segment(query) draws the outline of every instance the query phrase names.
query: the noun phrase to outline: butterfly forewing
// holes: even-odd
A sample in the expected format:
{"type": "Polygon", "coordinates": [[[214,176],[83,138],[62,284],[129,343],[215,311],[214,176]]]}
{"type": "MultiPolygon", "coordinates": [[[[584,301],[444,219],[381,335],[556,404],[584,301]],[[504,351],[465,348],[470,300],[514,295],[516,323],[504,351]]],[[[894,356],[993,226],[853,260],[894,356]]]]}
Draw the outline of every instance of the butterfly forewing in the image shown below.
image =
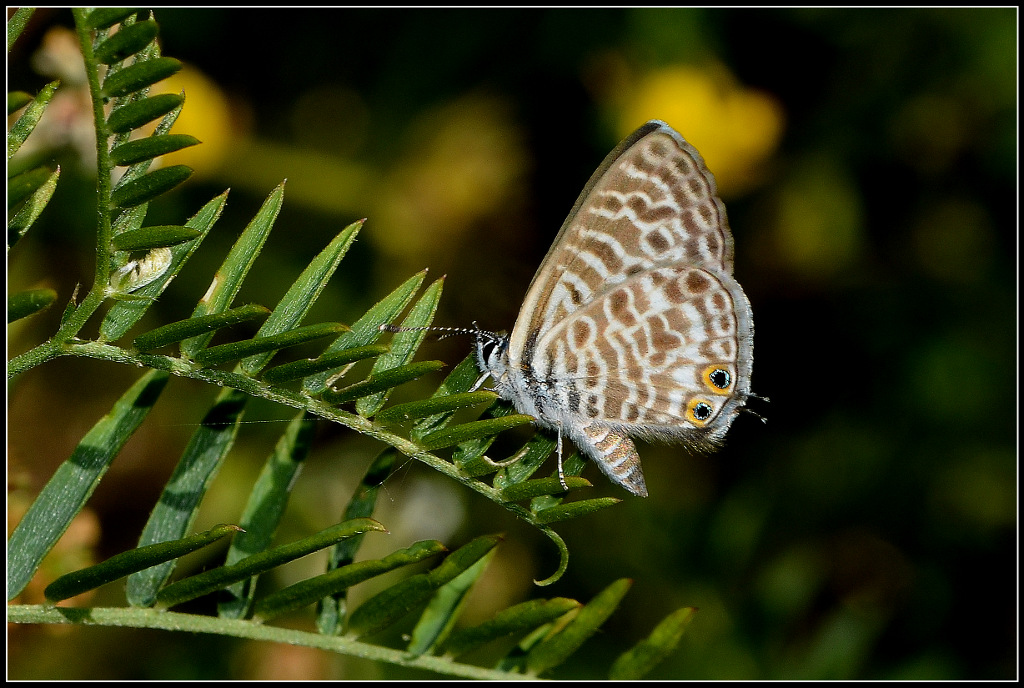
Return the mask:
{"type": "Polygon", "coordinates": [[[530,333],[546,331],[585,304],[600,298],[601,294],[636,273],[661,265],[686,264],[694,266],[705,265],[730,274],[732,269],[732,239],[715,183],[698,152],[666,124],[651,122],[641,128],[609,155],[585,188],[533,280],[511,338],[511,350],[521,351],[530,333]]]}

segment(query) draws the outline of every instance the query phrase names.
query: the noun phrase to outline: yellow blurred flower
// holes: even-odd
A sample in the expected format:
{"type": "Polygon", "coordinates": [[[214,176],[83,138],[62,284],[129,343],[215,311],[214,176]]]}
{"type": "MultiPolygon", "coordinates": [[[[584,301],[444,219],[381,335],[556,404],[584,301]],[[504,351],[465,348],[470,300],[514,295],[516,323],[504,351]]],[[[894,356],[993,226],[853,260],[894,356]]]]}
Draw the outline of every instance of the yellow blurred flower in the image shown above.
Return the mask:
{"type": "Polygon", "coordinates": [[[519,133],[502,102],[485,96],[468,96],[425,115],[413,126],[408,156],[400,160],[388,176],[380,202],[372,214],[380,229],[371,236],[379,248],[394,257],[412,257],[418,263],[430,264],[431,258],[440,254],[450,254],[474,225],[516,203],[522,192],[523,179],[528,163],[519,133]]]}
{"type": "Polygon", "coordinates": [[[226,158],[230,149],[243,135],[239,123],[240,117],[234,116],[228,98],[216,83],[193,66],[186,64],[179,72],[151,88],[150,95],[185,92],[185,102],[181,112],[172,129],[172,133],[188,134],[198,139],[203,143],[160,157],[160,163],[165,166],[183,164],[193,168],[195,176],[211,176],[226,158]]]}
{"type": "Polygon", "coordinates": [[[762,165],[777,148],[784,127],[784,115],[780,103],[769,94],[742,87],[724,66],[704,68],[675,64],[643,75],[633,89],[617,102],[619,134],[622,138],[648,119],[660,119],[669,123],[699,150],[713,173],[723,196],[737,195],[755,185],[761,175],[762,165]]]}

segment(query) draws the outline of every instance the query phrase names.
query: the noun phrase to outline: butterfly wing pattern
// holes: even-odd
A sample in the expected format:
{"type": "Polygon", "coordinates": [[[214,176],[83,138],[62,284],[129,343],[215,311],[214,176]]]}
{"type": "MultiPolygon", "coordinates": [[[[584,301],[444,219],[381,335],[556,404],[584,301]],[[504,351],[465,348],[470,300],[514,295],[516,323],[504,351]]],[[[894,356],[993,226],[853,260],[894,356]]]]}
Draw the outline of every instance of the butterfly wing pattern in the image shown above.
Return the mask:
{"type": "Polygon", "coordinates": [[[732,275],[733,240],[715,182],[698,151],[666,123],[651,120],[622,142],[594,173],[568,216],[532,282],[510,337],[491,347],[477,346],[479,364],[495,380],[497,392],[541,425],[569,438],[613,480],[635,495],[648,495],[632,436],[650,440],[679,441],[701,450],[718,445],[750,393],[753,327],[749,301],[732,275]]]}

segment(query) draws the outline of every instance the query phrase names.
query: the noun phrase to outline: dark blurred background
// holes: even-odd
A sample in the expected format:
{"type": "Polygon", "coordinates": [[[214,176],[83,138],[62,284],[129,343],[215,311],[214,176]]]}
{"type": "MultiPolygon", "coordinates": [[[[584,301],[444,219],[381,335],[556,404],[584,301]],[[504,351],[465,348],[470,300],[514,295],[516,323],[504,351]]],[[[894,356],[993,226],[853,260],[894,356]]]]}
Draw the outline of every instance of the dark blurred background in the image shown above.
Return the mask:
{"type": "MultiPolygon", "coordinates": [[[[447,281],[436,324],[510,329],[534,271],[589,175],[619,140],[648,118],[665,119],[697,147],[718,179],[736,240],[736,275],[751,299],[756,327],[753,390],[771,401],[754,406],[769,422],[739,417],[720,453],[694,456],[679,447],[640,445],[651,497],[631,498],[588,466],[594,495],[623,497],[621,505],[558,527],[572,552],[567,575],[550,589],[531,585],[554,572],[558,555],[545,537],[421,464],[409,461],[385,485],[378,516],[392,535],[367,538],[363,555],[376,557],[425,537],[459,546],[481,532],[507,536],[465,615],[471,623],[531,596],[565,595],[585,601],[618,577],[636,581],[619,612],[554,678],[606,677],[610,659],[645,636],[666,613],[683,605],[701,608],[678,649],[650,679],[1009,679],[1017,674],[1017,136],[1017,9],[892,10],[156,10],[164,54],[184,60],[185,70],[153,92],[186,90],[187,105],[174,130],[205,141],[174,159],[197,169],[189,183],[152,207],[146,224],[180,223],[229,186],[228,207],[211,236],[139,328],[187,317],[225,253],[274,186],[287,178],[284,209],[238,303],[273,304],[308,261],[347,223],[368,217],[359,239],[308,320],[352,320],[417,270],[447,281]]],[[[385,678],[425,676],[323,652],[169,633],[111,629],[12,627],[9,636],[9,678],[385,678]]],[[[218,390],[175,378],[139,435],[132,440],[47,564],[53,575],[132,547],[183,446],[218,390]]],[[[14,522],[60,461],[139,373],[86,360],[57,360],[25,375],[9,388],[9,524],[14,522]]],[[[59,148],[64,173],[53,203],[10,257],[11,288],[52,286],[65,304],[77,282],[91,284],[93,214],[81,210],[92,192],[88,112],[71,87],[52,108],[60,116],[32,136],[59,148]]],[[[278,538],[287,541],[334,523],[380,444],[324,423],[278,538]]],[[[248,488],[292,411],[253,403],[232,455],[214,482],[196,529],[237,520],[248,488]]],[[[40,10],[8,58],[9,89],[35,91],[56,75],[73,87],[76,59],[67,10],[40,10]]],[[[23,351],[55,329],[60,307],[11,328],[9,355],[23,351]]],[[[471,343],[455,338],[426,344],[420,357],[459,362],[471,343]]],[[[277,586],[322,570],[323,560],[309,557],[266,584],[277,586]]],[[[111,584],[82,604],[122,604],[123,588],[111,584]]],[[[395,397],[400,401],[429,393],[438,377],[395,397]]],[[[308,629],[309,612],[288,621],[308,629]]]]}

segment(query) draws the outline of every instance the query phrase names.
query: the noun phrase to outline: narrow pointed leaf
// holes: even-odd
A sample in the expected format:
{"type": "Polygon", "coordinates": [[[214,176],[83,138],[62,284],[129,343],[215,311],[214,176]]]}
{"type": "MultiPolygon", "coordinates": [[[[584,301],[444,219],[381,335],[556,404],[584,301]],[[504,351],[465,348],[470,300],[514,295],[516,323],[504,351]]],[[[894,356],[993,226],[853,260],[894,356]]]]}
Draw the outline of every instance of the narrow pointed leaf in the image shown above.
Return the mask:
{"type": "Polygon", "coordinates": [[[363,359],[381,355],[389,350],[386,345],[369,345],[340,351],[330,354],[325,354],[315,359],[302,360],[280,365],[269,369],[261,376],[264,381],[273,384],[278,384],[312,375],[363,359]]]}
{"type": "MultiPolygon", "coordinates": [[[[551,495],[564,493],[565,491],[557,477],[530,480],[509,486],[502,491],[502,499],[506,501],[520,501],[537,497],[543,495],[551,495]]],[[[565,482],[570,490],[585,487],[592,487],[592,483],[584,478],[575,476],[565,476],[565,482]]]]}
{"type": "Polygon", "coordinates": [[[85,27],[93,29],[105,29],[135,14],[138,10],[134,8],[101,7],[92,10],[85,18],[85,27]]]}
{"type": "Polygon", "coordinates": [[[485,403],[491,403],[498,398],[496,393],[489,391],[478,391],[434,397],[424,400],[396,405],[386,409],[377,414],[376,419],[381,422],[392,423],[418,419],[440,414],[448,414],[462,408],[469,408],[485,403]]]}
{"type": "MultiPolygon", "coordinates": [[[[190,530],[197,516],[199,507],[209,485],[231,447],[237,432],[240,416],[249,396],[234,389],[224,389],[193,434],[148,520],[140,537],[139,547],[177,539],[190,530]]],[[[126,594],[130,605],[143,607],[152,605],[158,592],[173,571],[173,564],[162,564],[131,575],[127,582],[126,594]]]]}
{"type": "Polygon", "coordinates": [[[320,396],[326,403],[335,405],[364,398],[370,395],[376,395],[402,384],[406,383],[443,368],[445,364],[440,361],[423,361],[384,370],[378,373],[372,374],[365,380],[336,391],[328,390],[320,396]]]}
{"type": "Polygon", "coordinates": [[[137,53],[147,46],[157,36],[158,30],[157,24],[151,20],[146,20],[127,26],[122,26],[118,31],[101,42],[94,50],[94,58],[104,64],[112,64],[137,53]]]}
{"type": "Polygon", "coordinates": [[[52,289],[35,289],[17,293],[8,297],[8,323],[21,319],[45,309],[54,302],[58,294],[52,289]]]}
{"type": "Polygon", "coordinates": [[[530,651],[526,660],[526,665],[530,674],[538,675],[549,669],[561,664],[597,631],[618,606],[621,600],[633,583],[627,579],[620,579],[609,586],[583,607],[561,631],[541,642],[530,651]]]}
{"type": "Polygon", "coordinates": [[[421,444],[428,450],[433,450],[458,444],[482,437],[492,436],[504,430],[530,423],[536,420],[531,416],[520,414],[513,414],[502,417],[469,422],[436,431],[428,435],[421,440],[421,444]]]}
{"type": "Polygon", "coordinates": [[[151,200],[184,182],[192,173],[192,169],[184,165],[177,165],[153,171],[115,189],[111,196],[111,202],[113,206],[122,207],[136,206],[151,200]]]}
{"type": "Polygon", "coordinates": [[[140,251],[163,247],[170,247],[197,238],[201,233],[196,229],[180,225],[163,225],[142,227],[124,232],[113,237],[112,245],[115,250],[122,251],[140,251]]]}
{"type": "Polygon", "coordinates": [[[203,333],[215,331],[222,328],[250,320],[267,316],[271,312],[266,307],[256,304],[248,304],[219,314],[198,317],[172,323],[157,328],[136,337],[133,343],[136,350],[143,352],[150,351],[203,333]]]}
{"type": "Polygon", "coordinates": [[[674,651],[697,610],[692,607],[686,607],[677,610],[661,621],[648,637],[629,650],[618,657],[611,667],[609,678],[613,680],[640,680],[674,651]]]}
{"type": "Polygon", "coordinates": [[[179,60],[168,57],[159,57],[138,62],[115,72],[110,73],[105,79],[101,90],[103,96],[107,98],[124,96],[150,86],[171,76],[181,70],[182,64],[179,60]]]}
{"type": "Polygon", "coordinates": [[[468,593],[493,558],[496,550],[492,549],[463,572],[438,589],[434,594],[413,630],[407,651],[410,655],[417,656],[433,651],[448,637],[464,606],[468,593]]]}
{"type": "MultiPolygon", "coordinates": [[[[355,322],[351,326],[351,331],[343,334],[327,348],[321,357],[343,350],[370,345],[377,341],[381,336],[380,325],[395,319],[408,305],[422,284],[426,271],[422,271],[410,278],[375,305],[355,322]]],[[[327,388],[327,383],[334,371],[319,373],[304,381],[303,386],[304,392],[316,397],[327,388]]]]}
{"type": "Polygon", "coordinates": [[[206,546],[226,536],[241,530],[237,525],[223,524],[202,533],[178,540],[126,551],[118,554],[96,565],[61,576],[47,587],[44,593],[48,601],[55,602],[69,598],[149,567],[173,560],[206,546]]]}
{"type": "Polygon", "coordinates": [[[252,618],[256,621],[267,621],[275,617],[314,603],[322,598],[338,594],[352,586],[401,567],[413,564],[446,551],[442,544],[433,540],[417,542],[408,548],[396,552],[382,559],[363,561],[347,565],[316,577],[302,581],[257,601],[252,618]]]}
{"type": "MultiPolygon", "coordinates": [[[[256,337],[269,337],[283,333],[293,329],[302,321],[325,287],[354,241],[363,224],[362,219],[347,226],[316,256],[293,283],[258,332],[256,337]]],[[[241,368],[245,374],[254,375],[267,365],[274,355],[272,351],[251,356],[242,361],[241,368]]]]}
{"type": "MultiPolygon", "coordinates": [[[[374,511],[380,487],[390,474],[401,454],[391,446],[381,452],[369,466],[352,498],[346,507],[343,519],[370,517],[374,511]]],[[[345,613],[345,590],[336,591],[332,589],[329,593],[322,593],[317,615],[317,627],[319,632],[326,635],[338,635],[342,630],[345,613]]],[[[362,536],[357,536],[337,544],[330,551],[327,571],[332,572],[352,563],[362,542],[362,536]]]]}
{"type": "Polygon", "coordinates": [[[196,362],[205,366],[212,366],[266,352],[273,352],[337,334],[348,329],[346,325],[339,323],[322,323],[297,328],[270,336],[258,336],[252,339],[215,346],[199,352],[195,357],[196,362]]]}
{"type": "MultiPolygon", "coordinates": [[[[599,498],[595,499],[582,500],[556,506],[538,511],[535,515],[537,522],[547,524],[584,516],[604,508],[612,506],[621,502],[619,498],[599,498]]],[[[573,482],[583,479],[577,478],[573,482]]],[[[568,476],[565,481],[569,482],[568,476]]]]}
{"type": "Polygon", "coordinates": [[[477,626],[461,629],[451,634],[444,646],[446,654],[458,656],[494,640],[530,631],[551,622],[569,612],[582,606],[580,602],[567,598],[560,597],[549,599],[537,599],[528,601],[500,611],[492,619],[477,626]]]}
{"type": "MultiPolygon", "coordinates": [[[[233,539],[224,562],[230,566],[250,556],[268,549],[285,511],[293,487],[310,449],[316,428],[317,418],[302,410],[291,421],[268,458],[247,500],[240,523],[245,532],[233,539]]],[[[219,615],[223,618],[245,618],[251,605],[257,578],[254,576],[233,584],[225,591],[226,599],[218,604],[219,615]]]]}
{"type": "MultiPolygon", "coordinates": [[[[391,352],[376,359],[372,374],[378,374],[390,368],[394,368],[410,363],[426,334],[423,330],[395,333],[391,341],[391,352]]],[[[437,280],[426,289],[423,295],[412,308],[402,324],[405,327],[423,327],[429,325],[434,316],[443,286],[443,278],[437,280]]],[[[364,417],[371,417],[381,409],[389,396],[389,391],[385,390],[369,396],[363,397],[357,402],[356,411],[364,417]]]]}
{"type": "Polygon", "coordinates": [[[169,377],[166,372],[153,370],[141,377],[114,405],[110,412],[89,431],[70,456],[55,472],[18,524],[8,541],[8,589],[9,599],[19,594],[34,574],[40,563],[79,512],[120,450],[146,417],[162,391],[169,377]]]}
{"type": "Polygon", "coordinates": [[[8,180],[8,208],[11,208],[32,195],[45,185],[48,179],[54,174],[54,170],[40,166],[16,175],[8,180]]]}
{"type": "Polygon", "coordinates": [[[114,148],[110,151],[111,160],[115,165],[124,166],[150,159],[202,143],[193,136],[181,134],[167,134],[159,136],[153,136],[129,141],[114,148]]]}
{"type": "MultiPolygon", "coordinates": [[[[229,308],[241,285],[260,252],[273,226],[282,204],[284,188],[283,184],[275,188],[252,220],[235,243],[213,278],[213,282],[202,299],[193,310],[192,317],[204,316],[223,312],[229,308]]],[[[183,341],[182,346],[182,354],[187,358],[193,358],[197,352],[206,346],[213,337],[212,332],[183,341]]]]}
{"type": "Polygon", "coordinates": [[[34,8],[26,7],[18,7],[15,11],[9,18],[7,24],[7,49],[9,53],[13,45],[21,34],[28,22],[34,12],[34,8]]]}
{"type": "Polygon", "coordinates": [[[17,152],[38,123],[47,106],[60,84],[60,81],[53,81],[42,88],[31,102],[26,110],[22,113],[8,132],[7,141],[7,156],[9,160],[17,152]]]}
{"type": "Polygon", "coordinates": [[[131,102],[112,111],[108,118],[107,125],[113,133],[118,134],[131,131],[165,115],[180,107],[184,101],[184,97],[179,94],[160,94],[131,102]]]}
{"type": "Polygon", "coordinates": [[[9,116],[18,110],[32,102],[33,98],[31,95],[23,91],[14,91],[12,92],[8,92],[7,107],[9,116]]]}
{"type": "Polygon", "coordinates": [[[230,566],[222,566],[184,579],[168,586],[158,593],[157,602],[160,608],[168,608],[184,602],[223,588],[235,582],[249,578],[330,546],[341,540],[358,534],[372,531],[387,532],[385,527],[372,519],[357,519],[332,526],[313,535],[285,545],[249,556],[230,566]]]}
{"type": "Polygon", "coordinates": [[[60,173],[59,166],[35,191],[8,222],[8,237],[7,242],[8,248],[12,247],[28,230],[48,204],[56,188],[60,173]]]}
{"type": "Polygon", "coordinates": [[[497,536],[481,536],[452,553],[432,571],[410,577],[375,595],[353,611],[349,621],[349,633],[358,636],[365,636],[380,631],[426,602],[434,591],[470,567],[478,560],[497,545],[501,538],[497,536]]]}

